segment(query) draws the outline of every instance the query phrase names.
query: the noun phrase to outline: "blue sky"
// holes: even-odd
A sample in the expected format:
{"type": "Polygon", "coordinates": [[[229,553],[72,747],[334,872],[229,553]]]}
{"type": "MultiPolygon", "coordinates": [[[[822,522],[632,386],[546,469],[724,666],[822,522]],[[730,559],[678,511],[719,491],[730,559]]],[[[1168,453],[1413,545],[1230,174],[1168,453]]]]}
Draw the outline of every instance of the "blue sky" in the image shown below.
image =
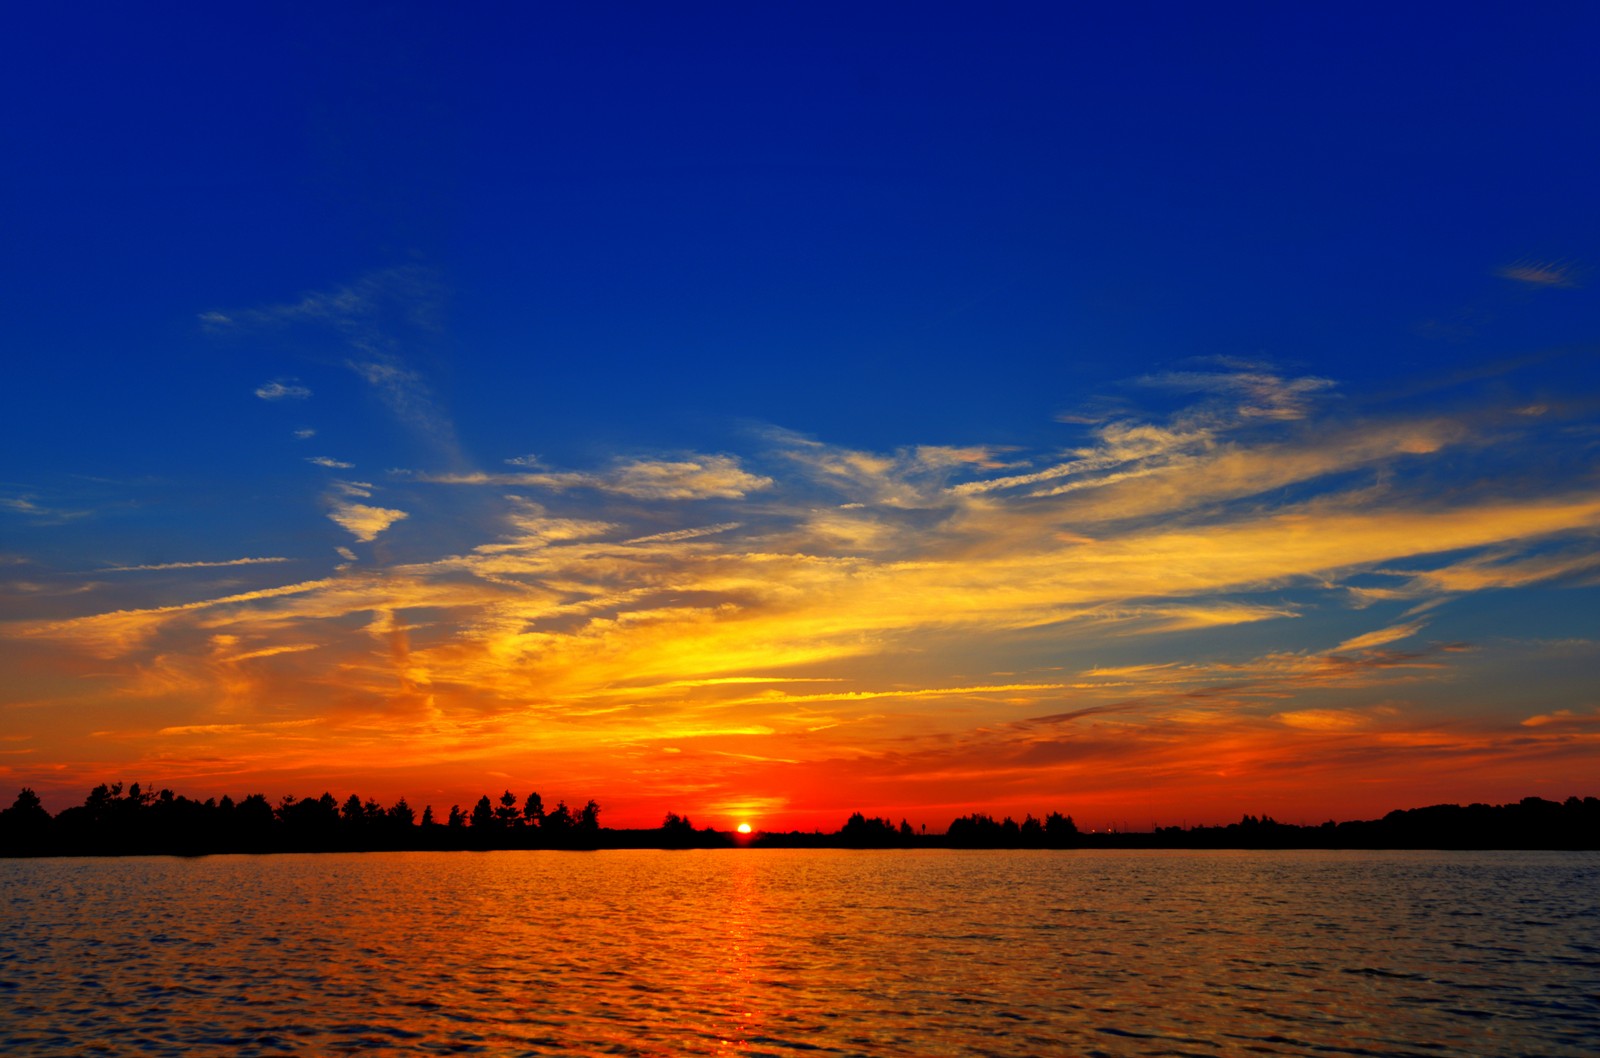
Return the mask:
{"type": "MultiPolygon", "coordinates": [[[[1449,555],[1389,547],[1204,583],[1209,625],[1159,624],[1151,584],[1116,584],[1093,598],[1100,612],[1157,621],[1147,636],[967,631],[971,673],[917,671],[910,624],[871,650],[796,656],[789,672],[866,687],[877,675],[926,689],[1052,682],[973,675],[1060,664],[1212,665],[1360,642],[1377,596],[1332,604],[1317,578],[1348,591],[1411,573],[1544,561],[1546,571],[1471,590],[1455,579],[1424,612],[1436,645],[1471,642],[1478,686],[1526,686],[1527,657],[1482,646],[1513,624],[1548,641],[1590,642],[1597,633],[1591,569],[1597,390],[1596,11],[1587,5],[1443,6],[922,5],[474,7],[393,4],[223,9],[189,5],[18,11],[0,51],[6,233],[0,324],[10,354],[0,407],[0,547],[15,575],[6,614],[20,748],[12,777],[42,784],[47,759],[76,779],[129,766],[212,783],[264,774],[263,753],[178,751],[156,734],[215,708],[217,689],[192,673],[153,698],[115,750],[60,681],[85,659],[37,660],[41,627],[363,575],[450,581],[438,564],[491,547],[532,516],[620,540],[739,523],[741,561],[780,545],[815,558],[880,553],[887,568],[1009,555],[1025,522],[1107,541],[1187,524],[1214,542],[1253,517],[1318,517],[1319,507],[1422,514],[1561,506],[1567,516],[1460,535],[1449,555]],[[1084,506],[1112,474],[1171,474],[1194,459],[1183,502],[1084,506]],[[938,495],[1079,505],[1000,524],[929,498],[938,495]],[[1262,478],[1220,461],[1231,453],[1306,469],[1262,478]]],[[[314,618],[346,632],[398,611],[420,639],[477,636],[498,602],[417,603],[409,596],[314,618]]],[[[1595,710],[1583,662],[1540,661],[1530,717],[1595,710]]],[[[773,759],[886,762],[924,717],[909,711],[847,746],[773,759]]],[[[193,655],[198,639],[98,655],[123,680],[193,655]]],[[[624,621],[643,584],[584,565],[606,620],[624,621]]],[[[1415,575],[1380,629],[1423,636],[1415,575]]],[[[726,589],[692,577],[667,594],[682,607],[726,589]]],[[[327,689],[330,668],[279,672],[283,685],[327,689]]],[[[513,717],[468,695],[439,715],[513,717]]],[[[1414,677],[1416,701],[1449,699],[1460,685],[1414,677]]],[[[980,708],[948,738],[977,738],[999,715],[980,708]]],[[[815,782],[759,803],[798,813],[815,782]]],[[[555,636],[577,617],[542,615],[521,628],[555,636]]],[[[302,661],[321,631],[272,642],[302,661]]],[[[1055,772],[1027,790],[1082,792],[1055,772]]],[[[1567,742],[1576,775],[1595,750],[1567,742]]],[[[929,609],[960,592],[936,578],[929,609]]],[[[621,736],[585,728],[595,753],[621,736]]],[[[738,738],[782,737],[766,719],[738,738]]],[[[731,806],[736,776],[705,803],[731,806]]],[[[330,775],[297,758],[284,775],[330,775]]],[[[1392,687],[1358,704],[1391,709],[1392,687]]]]}

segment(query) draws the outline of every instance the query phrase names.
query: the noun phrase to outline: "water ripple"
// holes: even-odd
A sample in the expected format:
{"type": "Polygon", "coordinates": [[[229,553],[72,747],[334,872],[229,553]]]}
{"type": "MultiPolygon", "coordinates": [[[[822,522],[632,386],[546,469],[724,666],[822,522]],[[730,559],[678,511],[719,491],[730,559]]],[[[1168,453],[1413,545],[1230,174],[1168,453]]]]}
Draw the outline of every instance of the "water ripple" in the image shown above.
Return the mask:
{"type": "Polygon", "coordinates": [[[1600,858],[1592,854],[867,852],[755,851],[359,855],[0,861],[0,1053],[21,1058],[50,1055],[807,1055],[1506,1055],[1592,1056],[1600,1039],[1600,958],[1591,911],[1571,894],[1593,891],[1600,858]]]}

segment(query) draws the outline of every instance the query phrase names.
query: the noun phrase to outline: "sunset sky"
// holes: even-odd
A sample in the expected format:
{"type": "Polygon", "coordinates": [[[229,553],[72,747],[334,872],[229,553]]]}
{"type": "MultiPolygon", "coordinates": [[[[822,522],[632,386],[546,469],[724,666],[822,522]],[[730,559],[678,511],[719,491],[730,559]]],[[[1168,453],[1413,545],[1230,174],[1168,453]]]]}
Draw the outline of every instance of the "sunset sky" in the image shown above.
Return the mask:
{"type": "Polygon", "coordinates": [[[1231,821],[1246,811],[1306,823],[1434,803],[1600,794],[1600,7],[1531,3],[1480,13],[1426,5],[480,5],[36,5],[11,11],[0,47],[0,349],[0,805],[30,785],[57,811],[100,782],[137,781],[195,796],[358,794],[444,810],[502,790],[603,805],[605,825],[655,825],[669,809],[714,826],[834,828],[854,809],[940,830],[958,813],[1071,812],[1084,827],[1231,821]]]}

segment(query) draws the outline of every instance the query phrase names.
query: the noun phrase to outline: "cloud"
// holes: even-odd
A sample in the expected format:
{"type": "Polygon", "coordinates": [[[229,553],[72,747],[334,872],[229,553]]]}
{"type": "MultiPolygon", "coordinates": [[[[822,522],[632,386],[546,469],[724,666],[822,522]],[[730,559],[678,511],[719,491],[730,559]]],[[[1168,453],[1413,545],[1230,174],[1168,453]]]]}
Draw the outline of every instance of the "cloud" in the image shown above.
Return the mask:
{"type": "MultiPolygon", "coordinates": [[[[450,462],[460,464],[459,444],[449,417],[439,406],[422,372],[411,363],[415,349],[425,348],[437,333],[442,291],[435,277],[423,268],[403,267],[372,272],[349,284],[328,290],[308,292],[295,301],[247,309],[202,313],[202,321],[212,319],[208,329],[220,329],[219,320],[231,329],[309,326],[336,333],[347,347],[346,366],[370,386],[400,422],[427,439],[450,462]]],[[[309,396],[311,392],[293,380],[279,380],[257,389],[258,395],[268,400],[309,396]]]]}
{"type": "Polygon", "coordinates": [[[1469,555],[1431,569],[1414,570],[1384,569],[1376,572],[1402,579],[1402,584],[1387,590],[1392,598],[1413,598],[1520,588],[1551,582],[1577,582],[1600,571],[1600,555],[1592,532],[1577,532],[1570,541],[1558,537],[1537,553],[1529,554],[1517,549],[1494,549],[1484,553],[1469,555]]]}
{"type": "Polygon", "coordinates": [[[587,488],[646,500],[738,499],[773,485],[773,479],[745,471],[735,457],[720,455],[695,455],[676,460],[620,459],[604,472],[554,471],[491,474],[479,471],[454,473],[422,473],[411,475],[416,481],[438,484],[534,487],[558,491],[587,488]]]}
{"type": "Polygon", "coordinates": [[[35,503],[30,497],[21,496],[17,497],[0,497],[0,508],[23,514],[44,516],[55,513],[35,503]]]}
{"type": "Polygon", "coordinates": [[[327,468],[336,469],[353,469],[355,464],[337,460],[327,456],[318,455],[320,456],[306,457],[306,461],[313,464],[327,468]]]}
{"type": "Polygon", "coordinates": [[[1144,377],[1139,381],[1146,386],[1184,392],[1208,393],[1228,400],[1231,405],[1227,414],[1239,420],[1288,420],[1304,418],[1308,409],[1311,395],[1335,388],[1333,380],[1314,376],[1287,378],[1273,371],[1260,369],[1259,365],[1246,365],[1241,369],[1220,372],[1188,371],[1168,372],[1144,377]]]}
{"type": "Polygon", "coordinates": [[[933,470],[956,468],[1002,469],[1018,465],[1005,459],[1002,455],[1017,450],[1012,446],[992,446],[982,445],[960,446],[936,445],[919,445],[911,449],[914,460],[923,467],[933,470]]]}
{"type": "Polygon", "coordinates": [[[1578,729],[1590,727],[1600,727],[1600,707],[1587,713],[1582,713],[1569,709],[1557,710],[1551,713],[1531,716],[1521,721],[1522,726],[1534,728],[1553,727],[1557,728],[1578,729]]]}
{"type": "Polygon", "coordinates": [[[1548,261],[1523,260],[1503,267],[1495,273],[1503,278],[1534,286],[1557,288],[1574,288],[1580,285],[1576,268],[1569,263],[1548,261]]]}
{"type": "Polygon", "coordinates": [[[430,388],[421,373],[403,363],[393,354],[373,355],[375,350],[366,349],[367,357],[348,360],[346,365],[371,386],[399,420],[453,452],[456,447],[454,428],[438,407],[430,388]]]}
{"type": "Polygon", "coordinates": [[[349,532],[360,542],[370,542],[394,523],[409,517],[406,511],[352,503],[336,503],[329,512],[328,517],[349,532]]]}
{"type": "Polygon", "coordinates": [[[1370,725],[1370,718],[1358,711],[1335,709],[1305,709],[1274,714],[1271,718],[1292,727],[1316,731],[1349,731],[1359,729],[1370,725]]]}
{"type": "Polygon", "coordinates": [[[1197,405],[1155,418],[1120,409],[1074,450],[926,444],[871,452],[772,429],[746,457],[686,453],[564,471],[527,458],[512,472],[401,473],[387,487],[436,497],[429,484],[490,485],[444,504],[393,499],[370,480],[332,480],[324,500],[330,518],[364,543],[409,517],[403,558],[338,549],[344,563],[324,579],[220,596],[203,563],[177,563],[151,587],[165,604],[118,610],[103,597],[63,599],[7,627],[84,702],[138,700],[140,712],[246,755],[259,724],[302,715],[326,721],[300,761],[473,767],[514,753],[531,761],[580,760],[627,788],[632,768],[671,744],[683,781],[743,782],[736,760],[791,760],[840,798],[901,778],[950,798],[1052,780],[1063,791],[1114,782],[1171,789],[1195,771],[1263,775],[1280,766],[1348,780],[1369,760],[1483,759],[1505,734],[1426,718],[1481,713],[1533,743],[1505,754],[1561,753],[1557,739],[1589,737],[1560,713],[1571,701],[1528,701],[1512,716],[1468,678],[1509,647],[1489,634],[1473,653],[1443,643],[1404,648],[1428,623],[1392,612],[1423,602],[1464,608],[1484,592],[1593,583],[1600,496],[1572,459],[1575,410],[1552,401],[1542,416],[1518,415],[1528,396],[1457,415],[1317,416],[1325,387],[1250,368],[1279,382],[1168,378],[1158,387],[1199,394],[1197,405]],[[1331,651],[1304,646],[1333,610],[1367,621],[1331,651]]]}
{"type": "Polygon", "coordinates": [[[1208,463],[1239,451],[1228,443],[1232,435],[1267,425],[1304,419],[1311,412],[1313,395],[1335,388],[1332,381],[1314,376],[1286,377],[1253,364],[1233,370],[1170,372],[1137,380],[1145,388],[1206,395],[1206,400],[1171,413],[1163,423],[1129,415],[1126,408],[1096,416],[1071,416],[1060,420],[1094,426],[1095,444],[1072,451],[1069,458],[1027,473],[964,482],[951,487],[952,494],[966,496],[1026,488],[1070,478],[1066,483],[1030,492],[1036,496],[1049,496],[1166,473],[1194,476],[1208,463]]]}
{"type": "Polygon", "coordinates": [[[59,524],[90,516],[93,511],[80,509],[76,510],[39,504],[32,495],[15,495],[13,496],[0,496],[0,510],[29,517],[40,523],[49,524],[59,524]]]}
{"type": "Polygon", "coordinates": [[[1357,636],[1345,641],[1335,648],[1336,652],[1363,650],[1385,645],[1414,635],[1424,627],[1427,622],[1418,621],[1373,631],[1357,636]]]}
{"type": "Polygon", "coordinates": [[[299,440],[306,440],[316,435],[316,430],[312,428],[301,428],[293,431],[293,436],[299,440]]]}
{"type": "Polygon", "coordinates": [[[247,557],[227,560],[178,562],[153,564],[110,566],[102,568],[94,572],[165,571],[285,563],[293,560],[283,557],[247,557]]]}
{"type": "Polygon", "coordinates": [[[741,525],[738,521],[651,534],[625,541],[629,545],[657,544],[674,542],[698,538],[739,529],[741,525]]]}
{"type": "Polygon", "coordinates": [[[258,398],[269,401],[276,401],[288,399],[306,399],[312,396],[312,391],[294,379],[278,379],[263,384],[254,391],[258,398]]]}
{"type": "Polygon", "coordinates": [[[713,498],[736,499],[770,486],[773,479],[743,471],[737,459],[727,456],[702,456],[676,461],[635,460],[621,463],[614,468],[605,487],[613,491],[636,498],[673,500],[713,498]]]}
{"type": "Polygon", "coordinates": [[[226,656],[220,660],[230,663],[236,663],[244,661],[278,656],[284,654],[301,652],[319,649],[321,644],[309,643],[289,643],[264,647],[226,656]]]}
{"type": "Polygon", "coordinates": [[[1220,444],[1201,436],[1167,438],[1167,443],[1152,442],[1146,451],[1138,452],[1121,442],[1112,454],[1096,455],[1032,474],[962,484],[950,490],[964,497],[1068,478],[1059,484],[1027,491],[1029,498],[1048,498],[1080,493],[1073,512],[1082,521],[1146,517],[1244,498],[1364,468],[1391,465],[1408,457],[1428,455],[1450,446],[1467,442],[1472,436],[1466,425],[1444,419],[1360,424],[1331,430],[1310,438],[1248,445],[1220,444]]]}

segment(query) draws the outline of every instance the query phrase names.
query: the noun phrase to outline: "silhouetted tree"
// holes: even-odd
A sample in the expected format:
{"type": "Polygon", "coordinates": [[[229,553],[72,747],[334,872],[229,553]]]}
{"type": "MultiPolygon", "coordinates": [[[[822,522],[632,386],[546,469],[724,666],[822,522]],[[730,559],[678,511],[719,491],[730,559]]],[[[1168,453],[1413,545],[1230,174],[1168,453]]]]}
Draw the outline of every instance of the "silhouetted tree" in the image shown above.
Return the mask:
{"type": "Polygon", "coordinates": [[[471,825],[478,830],[487,830],[495,825],[496,819],[489,797],[485,794],[480,797],[471,814],[471,825]]]}
{"type": "Polygon", "coordinates": [[[1079,835],[1078,829],[1071,816],[1064,816],[1060,813],[1053,811],[1047,815],[1044,824],[1044,831],[1046,838],[1049,843],[1058,847],[1073,842],[1079,835]]]}
{"type": "Polygon", "coordinates": [[[549,831],[558,836],[565,835],[574,826],[574,820],[570,810],[563,800],[558,800],[556,808],[547,813],[542,824],[542,829],[549,831]]]}
{"type": "Polygon", "coordinates": [[[320,797],[297,800],[292,796],[286,796],[280,802],[276,814],[284,830],[284,840],[289,848],[316,850],[337,848],[341,843],[338,837],[340,818],[338,803],[330,793],[326,792],[320,797]]]}
{"type": "Polygon", "coordinates": [[[274,820],[273,810],[264,794],[255,793],[247,796],[238,804],[233,813],[233,831],[248,850],[263,850],[270,847],[274,820]]]}
{"type": "Polygon", "coordinates": [[[3,812],[12,823],[23,819],[39,823],[48,821],[51,817],[43,807],[41,799],[32,788],[23,787],[19,792],[11,807],[3,812]]]}
{"type": "Polygon", "coordinates": [[[499,799],[499,807],[494,809],[495,822],[497,826],[504,828],[511,828],[517,826],[520,820],[520,815],[517,805],[517,797],[507,789],[499,799]]]}
{"type": "MultiPolygon", "coordinates": [[[[435,827],[431,805],[424,810],[422,829],[403,796],[387,811],[374,800],[351,795],[341,806],[329,792],[314,799],[285,795],[273,806],[258,792],[236,804],[229,796],[197,802],[164,787],[156,793],[139,784],[101,783],[82,801],[52,818],[33,789],[23,787],[10,807],[0,812],[0,855],[165,853],[392,848],[484,848],[535,844],[589,849],[607,842],[632,847],[648,832],[604,832],[599,827],[600,805],[591,798],[576,814],[562,801],[547,815],[533,793],[519,812],[508,790],[498,811],[486,794],[473,809],[471,836],[461,806],[451,805],[448,830],[435,827]],[[507,821],[543,819],[543,828],[507,821]]],[[[1564,803],[1531,796],[1513,804],[1437,805],[1391,812],[1380,819],[1296,826],[1248,813],[1227,826],[1155,827],[1146,834],[1119,829],[1083,836],[1070,817],[1052,811],[1041,821],[1029,813],[1022,822],[975,813],[952,821],[945,842],[955,847],[1154,847],[1509,848],[1600,849],[1600,799],[1569,797],[1564,803]]],[[[911,825],[903,818],[898,825],[856,811],[836,834],[764,834],[745,845],[882,847],[917,844],[911,825]]],[[[726,847],[728,838],[712,830],[695,831],[689,818],[668,812],[656,840],[665,846],[726,847]]]]}
{"type": "Polygon", "coordinates": [[[113,806],[120,800],[123,784],[117,783],[113,788],[103,783],[92,788],[82,806],[88,818],[96,823],[106,821],[113,810],[113,806]]]}
{"type": "Polygon", "coordinates": [[[395,827],[405,828],[409,829],[415,822],[415,813],[402,795],[397,802],[387,812],[388,821],[395,827]]]}
{"type": "Polygon", "coordinates": [[[859,811],[852,814],[838,833],[842,843],[857,847],[884,847],[898,844],[899,832],[892,823],[887,820],[875,817],[869,820],[859,811]]]}
{"type": "Polygon", "coordinates": [[[44,851],[51,837],[53,820],[35,791],[28,787],[22,787],[11,807],[0,812],[0,851],[30,853],[44,851]]]}
{"type": "Polygon", "coordinates": [[[545,813],[542,799],[537,791],[529,793],[522,810],[524,820],[526,825],[535,827],[540,825],[544,819],[545,813]]]}

